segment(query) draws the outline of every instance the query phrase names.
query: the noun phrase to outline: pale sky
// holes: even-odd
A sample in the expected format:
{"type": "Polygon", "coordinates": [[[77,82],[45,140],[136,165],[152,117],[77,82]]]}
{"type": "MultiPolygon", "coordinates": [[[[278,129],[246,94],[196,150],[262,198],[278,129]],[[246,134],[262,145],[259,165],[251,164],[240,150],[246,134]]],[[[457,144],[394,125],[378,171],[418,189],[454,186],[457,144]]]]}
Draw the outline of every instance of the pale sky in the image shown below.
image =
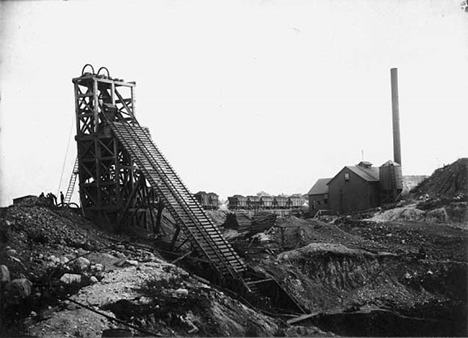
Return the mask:
{"type": "Polygon", "coordinates": [[[0,206],[7,206],[18,196],[66,190],[76,153],[75,114],[72,78],[80,76],[83,65],[90,62],[96,68],[106,66],[114,77],[136,82],[136,113],[140,124],[148,126],[155,142],[191,191],[214,191],[224,198],[234,194],[248,195],[263,191],[273,194],[306,193],[318,178],[334,176],[343,166],[358,164],[364,151],[364,159],[379,166],[393,157],[392,143],[390,69],[398,67],[403,175],[430,174],[437,168],[468,155],[467,129],[468,123],[468,14],[462,10],[458,0],[384,1],[266,1],[96,1],[71,0],[67,1],[0,1],[0,157],[0,206]]]}

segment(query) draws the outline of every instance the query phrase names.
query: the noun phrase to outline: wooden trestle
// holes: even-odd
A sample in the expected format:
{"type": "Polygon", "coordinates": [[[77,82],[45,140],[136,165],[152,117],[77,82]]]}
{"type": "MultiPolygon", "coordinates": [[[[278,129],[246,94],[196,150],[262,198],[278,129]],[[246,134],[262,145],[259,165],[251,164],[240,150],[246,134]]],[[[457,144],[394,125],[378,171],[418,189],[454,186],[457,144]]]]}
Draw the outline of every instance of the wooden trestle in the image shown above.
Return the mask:
{"type": "Polygon", "coordinates": [[[163,208],[169,211],[175,222],[174,245],[180,232],[185,236],[180,248],[187,240],[198,255],[210,262],[216,272],[216,279],[218,283],[243,295],[255,295],[276,292],[299,312],[304,310],[276,283],[272,283],[273,279],[259,280],[248,270],[246,265],[207,214],[153,142],[148,131],[140,125],[135,117],[134,83],[112,78],[100,74],[101,68],[95,75],[93,67],[86,65],[80,77],[74,79],[77,134],[76,138],[78,150],[78,170],[81,205],[86,216],[100,223],[110,224],[117,228],[133,225],[149,229],[158,232],[163,208]],[[87,66],[91,67],[91,72],[84,72],[87,66]]]}
{"type": "Polygon", "coordinates": [[[223,236],[152,141],[149,134],[135,119],[134,84],[111,78],[107,75],[94,74],[93,68],[91,73],[84,73],[81,77],[73,79],[75,91],[77,126],[78,166],[81,204],[86,215],[101,223],[112,224],[119,228],[130,225],[155,228],[163,207],[169,211],[176,222],[177,227],[174,242],[180,230],[199,255],[209,260],[221,276],[239,279],[241,274],[246,270],[246,265],[223,236]],[[160,210],[157,218],[155,210],[160,210]]]}
{"type": "Polygon", "coordinates": [[[133,156],[138,167],[151,186],[161,198],[164,205],[176,221],[179,227],[192,244],[197,252],[211,261],[223,275],[235,273],[242,273],[246,268],[245,264],[206,214],[204,210],[196,200],[152,141],[150,137],[142,127],[136,122],[132,125],[125,123],[110,121],[110,125],[112,130],[125,149],[133,156]]]}

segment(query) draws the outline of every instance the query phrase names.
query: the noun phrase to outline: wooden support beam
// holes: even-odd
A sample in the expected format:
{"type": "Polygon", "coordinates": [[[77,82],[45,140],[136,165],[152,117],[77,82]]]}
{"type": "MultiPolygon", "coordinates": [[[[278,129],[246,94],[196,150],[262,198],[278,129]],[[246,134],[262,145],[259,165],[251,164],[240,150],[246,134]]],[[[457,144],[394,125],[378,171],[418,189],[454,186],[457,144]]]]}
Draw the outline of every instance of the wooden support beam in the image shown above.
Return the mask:
{"type": "Polygon", "coordinates": [[[177,228],[172,239],[171,244],[170,246],[172,251],[173,251],[174,246],[178,236],[180,232],[180,228],[178,226],[177,228]]]}
{"type": "Polygon", "coordinates": [[[178,251],[189,239],[188,236],[178,247],[174,249],[174,251],[178,251]]]}
{"type": "Polygon", "coordinates": [[[182,260],[191,254],[192,254],[192,251],[190,251],[186,253],[180,257],[177,258],[171,262],[171,264],[175,264],[180,261],[182,260]]]}
{"type": "Polygon", "coordinates": [[[116,88],[115,93],[118,97],[120,101],[121,99],[122,104],[129,115],[131,116],[132,120],[134,120],[134,117],[133,112],[124,101],[122,96],[121,95],[116,88]]]}
{"type": "Polygon", "coordinates": [[[121,226],[121,222],[122,222],[136,194],[138,192],[139,186],[143,180],[143,176],[139,176],[138,180],[134,186],[132,191],[130,195],[127,200],[127,202],[124,208],[121,212],[118,223],[119,223],[119,227],[121,226]]]}
{"type": "Polygon", "coordinates": [[[159,200],[157,212],[156,227],[156,233],[159,233],[161,228],[161,220],[162,214],[164,207],[164,206],[161,200],[159,200]]]}

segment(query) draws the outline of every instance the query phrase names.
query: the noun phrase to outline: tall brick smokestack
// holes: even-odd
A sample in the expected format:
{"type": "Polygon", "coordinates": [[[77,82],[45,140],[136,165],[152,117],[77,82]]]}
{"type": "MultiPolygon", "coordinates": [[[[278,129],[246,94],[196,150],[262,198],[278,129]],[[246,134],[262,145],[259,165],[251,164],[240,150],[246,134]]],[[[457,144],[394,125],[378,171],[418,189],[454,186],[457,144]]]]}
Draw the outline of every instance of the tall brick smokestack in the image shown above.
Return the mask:
{"type": "Polygon", "coordinates": [[[398,86],[398,72],[397,68],[391,68],[391,82],[392,104],[393,128],[393,140],[394,158],[394,162],[395,162],[401,165],[401,149],[400,134],[399,113],[399,109],[398,86]]]}

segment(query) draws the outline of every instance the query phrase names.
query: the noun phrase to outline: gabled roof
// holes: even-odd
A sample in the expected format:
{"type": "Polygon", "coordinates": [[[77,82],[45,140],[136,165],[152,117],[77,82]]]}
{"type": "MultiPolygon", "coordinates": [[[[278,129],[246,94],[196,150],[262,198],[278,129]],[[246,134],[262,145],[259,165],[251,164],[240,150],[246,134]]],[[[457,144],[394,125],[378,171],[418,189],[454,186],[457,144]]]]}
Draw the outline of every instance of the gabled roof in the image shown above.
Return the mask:
{"type": "Polygon", "coordinates": [[[392,165],[397,166],[402,166],[396,162],[392,161],[393,160],[388,160],[388,161],[381,165],[381,167],[384,167],[392,165]]]}
{"type": "Polygon", "coordinates": [[[317,180],[317,181],[307,194],[310,195],[324,194],[328,193],[328,186],[329,180],[330,182],[332,178],[321,178],[317,180]]]}
{"type": "Polygon", "coordinates": [[[375,167],[366,168],[359,166],[347,166],[344,168],[346,168],[352,171],[357,175],[364,179],[365,181],[374,182],[378,182],[379,180],[379,168],[375,167]]]}

